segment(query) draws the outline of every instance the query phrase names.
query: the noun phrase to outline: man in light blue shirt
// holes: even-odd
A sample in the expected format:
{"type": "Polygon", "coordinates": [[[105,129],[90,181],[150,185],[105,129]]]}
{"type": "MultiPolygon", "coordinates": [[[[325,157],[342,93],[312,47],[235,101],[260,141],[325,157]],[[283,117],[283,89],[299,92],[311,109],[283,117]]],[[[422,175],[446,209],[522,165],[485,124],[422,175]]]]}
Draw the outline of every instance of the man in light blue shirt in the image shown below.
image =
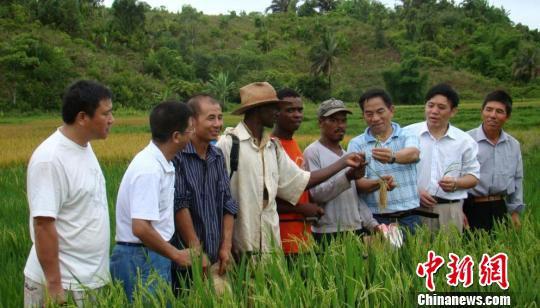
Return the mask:
{"type": "Polygon", "coordinates": [[[495,221],[505,219],[507,212],[511,214],[512,220],[516,226],[520,226],[519,215],[525,206],[523,199],[523,162],[519,142],[503,130],[503,126],[510,117],[512,109],[512,99],[506,92],[499,90],[488,94],[483,103],[481,112],[483,123],[478,127],[467,132],[478,144],[478,153],[477,157],[480,164],[480,180],[477,186],[469,190],[469,197],[464,201],[463,209],[468,219],[469,224],[472,229],[482,229],[488,231],[493,229],[495,221]]]}
{"type": "Polygon", "coordinates": [[[417,187],[417,179],[416,164],[419,158],[419,141],[417,136],[404,130],[396,123],[392,122],[394,108],[390,95],[383,89],[372,89],[363,94],[359,101],[359,105],[365,121],[368,126],[364,133],[354,138],[349,142],[348,151],[365,152],[367,163],[366,176],[356,181],[356,185],[360,196],[368,205],[377,220],[381,223],[388,224],[392,222],[397,222],[414,232],[415,226],[421,224],[418,215],[411,215],[410,210],[419,207],[419,199],[417,187]],[[379,192],[382,181],[384,181],[387,189],[387,202],[381,202],[379,192]]]}

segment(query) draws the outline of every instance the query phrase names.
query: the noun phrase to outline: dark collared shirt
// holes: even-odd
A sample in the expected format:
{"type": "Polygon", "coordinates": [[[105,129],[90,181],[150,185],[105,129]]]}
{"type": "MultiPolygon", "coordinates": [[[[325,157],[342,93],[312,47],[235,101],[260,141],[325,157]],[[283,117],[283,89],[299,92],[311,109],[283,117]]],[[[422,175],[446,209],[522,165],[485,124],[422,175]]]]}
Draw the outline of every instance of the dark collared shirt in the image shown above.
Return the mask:
{"type": "MultiPolygon", "coordinates": [[[[223,216],[227,214],[236,215],[238,211],[238,204],[232,197],[230,192],[229,179],[226,169],[223,155],[221,150],[213,145],[209,145],[207,152],[206,160],[200,158],[190,141],[182,152],[178,153],[173,160],[176,174],[174,207],[175,215],[181,208],[188,208],[190,212],[196,234],[205,252],[213,263],[217,261],[222,236],[223,216]]],[[[188,246],[181,242],[180,234],[175,234],[175,246],[182,248],[188,246]]]]}

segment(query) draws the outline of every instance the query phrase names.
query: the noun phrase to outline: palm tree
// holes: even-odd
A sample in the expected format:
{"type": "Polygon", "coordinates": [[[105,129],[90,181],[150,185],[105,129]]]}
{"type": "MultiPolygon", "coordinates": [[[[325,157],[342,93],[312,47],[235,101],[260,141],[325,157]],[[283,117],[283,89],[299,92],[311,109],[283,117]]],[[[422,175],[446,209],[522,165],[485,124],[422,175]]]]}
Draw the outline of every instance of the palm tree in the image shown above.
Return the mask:
{"type": "Polygon", "coordinates": [[[325,75],[328,79],[328,83],[329,87],[331,93],[332,86],[331,77],[337,63],[339,52],[339,44],[333,34],[329,32],[327,32],[323,35],[322,40],[320,45],[313,48],[311,55],[312,64],[311,69],[314,75],[321,74],[325,75]]]}
{"type": "Polygon", "coordinates": [[[531,48],[527,48],[519,54],[515,59],[512,68],[512,74],[515,80],[518,80],[526,83],[535,78],[540,67],[538,59],[539,57],[538,50],[531,48]]]}
{"type": "Polygon", "coordinates": [[[230,96],[231,91],[235,89],[235,82],[231,81],[227,73],[220,72],[217,74],[210,74],[211,79],[208,81],[206,89],[209,93],[216,97],[220,102],[223,111],[226,106],[225,104],[228,100],[230,96]]]}
{"type": "Polygon", "coordinates": [[[290,0],[272,0],[271,5],[265,9],[265,12],[272,11],[272,13],[285,12],[287,12],[289,7],[290,0]]]}

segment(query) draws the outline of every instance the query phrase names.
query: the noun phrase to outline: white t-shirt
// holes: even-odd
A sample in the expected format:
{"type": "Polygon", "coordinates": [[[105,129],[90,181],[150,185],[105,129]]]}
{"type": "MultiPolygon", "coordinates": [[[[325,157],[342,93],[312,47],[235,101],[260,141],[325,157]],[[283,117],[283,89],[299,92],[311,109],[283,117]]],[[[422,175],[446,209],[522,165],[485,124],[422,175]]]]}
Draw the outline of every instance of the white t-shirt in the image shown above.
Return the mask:
{"type": "Polygon", "coordinates": [[[152,141],[149,145],[136,155],[128,167],[121,182],[118,194],[116,209],[116,241],[135,243],[141,243],[141,240],[132,233],[132,219],[141,219],[151,221],[152,226],[161,236],[166,241],[170,240],[174,232],[174,214],[173,210],[174,194],[174,184],[175,170],[172,162],[167,161],[162,152],[152,141]]]}
{"type": "MultiPolygon", "coordinates": [[[[35,150],[30,160],[27,173],[27,191],[30,210],[30,232],[33,243],[34,239],[33,217],[55,217],[55,225],[58,233],[60,270],[63,289],[80,290],[87,288],[97,288],[109,282],[109,257],[110,235],[109,217],[104,176],[90,144],[83,147],[70,140],[57,130],[35,150]]],[[[37,282],[45,284],[44,274],[33,244],[24,271],[24,275],[37,282]]]]}

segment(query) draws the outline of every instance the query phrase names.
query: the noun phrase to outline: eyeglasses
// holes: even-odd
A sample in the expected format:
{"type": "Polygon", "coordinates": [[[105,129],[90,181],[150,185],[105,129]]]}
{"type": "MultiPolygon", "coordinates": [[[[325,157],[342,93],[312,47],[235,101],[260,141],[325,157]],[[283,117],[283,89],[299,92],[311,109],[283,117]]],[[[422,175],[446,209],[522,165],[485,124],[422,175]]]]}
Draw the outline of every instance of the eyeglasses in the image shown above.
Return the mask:
{"type": "Polygon", "coordinates": [[[189,127],[183,132],[180,133],[184,135],[185,135],[193,133],[195,130],[195,128],[191,126],[189,127]]]}

